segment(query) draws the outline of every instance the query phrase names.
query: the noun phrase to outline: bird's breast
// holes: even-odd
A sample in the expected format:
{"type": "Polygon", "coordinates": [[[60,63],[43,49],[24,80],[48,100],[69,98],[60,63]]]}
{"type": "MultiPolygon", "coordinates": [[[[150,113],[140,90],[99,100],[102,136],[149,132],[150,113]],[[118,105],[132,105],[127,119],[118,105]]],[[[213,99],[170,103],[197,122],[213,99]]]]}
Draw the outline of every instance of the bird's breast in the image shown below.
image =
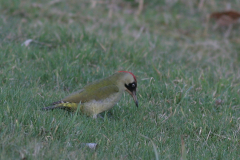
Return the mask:
{"type": "Polygon", "coordinates": [[[82,112],[88,115],[96,115],[104,111],[106,111],[112,108],[120,99],[122,94],[120,93],[116,93],[112,95],[105,99],[101,100],[92,100],[88,102],[84,103],[81,109],[82,112]]]}

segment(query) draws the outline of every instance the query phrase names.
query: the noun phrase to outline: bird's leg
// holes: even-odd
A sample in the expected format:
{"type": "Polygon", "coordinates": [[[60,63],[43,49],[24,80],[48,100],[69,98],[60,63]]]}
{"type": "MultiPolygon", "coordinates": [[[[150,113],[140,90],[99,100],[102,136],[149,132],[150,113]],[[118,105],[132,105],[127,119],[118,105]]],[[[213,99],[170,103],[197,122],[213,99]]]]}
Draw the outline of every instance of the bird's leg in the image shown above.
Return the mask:
{"type": "Polygon", "coordinates": [[[99,118],[103,119],[103,117],[99,114],[94,114],[93,117],[95,119],[99,118]]]}
{"type": "Polygon", "coordinates": [[[104,119],[104,117],[100,114],[98,114],[97,117],[98,118],[104,119]]]}
{"type": "Polygon", "coordinates": [[[97,114],[94,114],[93,117],[95,120],[97,118],[97,114]]]}

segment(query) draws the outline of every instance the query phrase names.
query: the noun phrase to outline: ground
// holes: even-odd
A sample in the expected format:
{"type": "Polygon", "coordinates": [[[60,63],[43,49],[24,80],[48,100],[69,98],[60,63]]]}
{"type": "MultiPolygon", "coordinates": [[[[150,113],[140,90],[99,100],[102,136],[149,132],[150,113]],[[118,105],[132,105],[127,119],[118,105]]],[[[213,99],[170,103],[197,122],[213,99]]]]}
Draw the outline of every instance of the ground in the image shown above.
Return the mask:
{"type": "Polygon", "coordinates": [[[239,0],[232,0],[231,4],[225,0],[198,1],[194,2],[190,0],[156,0],[148,1],[120,0],[116,1],[106,0],[99,1],[79,0],[56,0],[50,1],[11,0],[1,2],[0,9],[0,83],[0,159],[240,159],[240,101],[239,97],[240,85],[240,49],[239,45],[240,39],[239,24],[234,25],[229,37],[224,37],[227,27],[214,28],[216,22],[207,19],[210,13],[223,10],[230,6],[235,10],[239,9],[240,4],[239,0]],[[70,113],[64,110],[42,111],[41,109],[79,89],[89,83],[112,74],[120,70],[132,71],[137,77],[138,83],[137,95],[140,107],[136,108],[131,96],[125,94],[116,106],[111,111],[102,114],[103,118],[94,119],[81,114],[70,113]],[[86,143],[98,143],[97,149],[93,150],[85,146],[86,143]],[[25,43],[28,39],[29,44],[25,43]]]}

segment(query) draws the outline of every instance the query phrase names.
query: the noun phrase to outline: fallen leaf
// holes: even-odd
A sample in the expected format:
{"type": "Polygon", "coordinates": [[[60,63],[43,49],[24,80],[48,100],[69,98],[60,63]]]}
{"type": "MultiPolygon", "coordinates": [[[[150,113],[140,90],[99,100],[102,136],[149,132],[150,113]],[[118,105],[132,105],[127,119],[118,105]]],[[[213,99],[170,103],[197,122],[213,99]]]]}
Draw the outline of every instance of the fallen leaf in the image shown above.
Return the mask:
{"type": "Polygon", "coordinates": [[[240,12],[235,11],[231,10],[227,11],[219,12],[213,12],[210,16],[210,18],[215,19],[217,24],[222,26],[226,26],[232,24],[237,23],[240,17],[240,12]]]}
{"type": "Polygon", "coordinates": [[[97,143],[86,143],[85,145],[91,149],[95,150],[97,146],[97,143]]]}
{"type": "Polygon", "coordinates": [[[25,45],[26,47],[34,40],[31,39],[26,40],[23,44],[22,42],[21,46],[23,46],[25,45]]]}

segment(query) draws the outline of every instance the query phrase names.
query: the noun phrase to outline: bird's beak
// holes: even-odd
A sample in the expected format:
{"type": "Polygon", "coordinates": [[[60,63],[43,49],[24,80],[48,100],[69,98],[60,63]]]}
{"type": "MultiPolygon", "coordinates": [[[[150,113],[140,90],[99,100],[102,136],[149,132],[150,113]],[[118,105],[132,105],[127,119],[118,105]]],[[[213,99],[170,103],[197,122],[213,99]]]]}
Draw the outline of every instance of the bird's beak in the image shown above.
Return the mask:
{"type": "Polygon", "coordinates": [[[136,91],[130,92],[132,91],[127,90],[128,93],[132,96],[137,107],[138,107],[138,102],[136,94],[136,91]]]}

